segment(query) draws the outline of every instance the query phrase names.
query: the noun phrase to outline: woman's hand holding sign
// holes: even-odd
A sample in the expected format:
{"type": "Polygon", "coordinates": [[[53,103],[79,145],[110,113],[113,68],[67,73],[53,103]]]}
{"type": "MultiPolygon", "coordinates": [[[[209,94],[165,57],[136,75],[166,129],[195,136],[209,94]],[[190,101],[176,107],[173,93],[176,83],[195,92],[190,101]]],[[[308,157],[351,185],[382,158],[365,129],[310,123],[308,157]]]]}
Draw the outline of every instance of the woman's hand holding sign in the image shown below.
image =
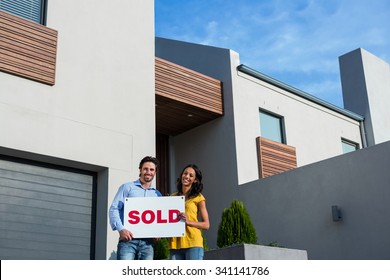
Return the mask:
{"type": "Polygon", "coordinates": [[[187,222],[187,214],[185,212],[181,212],[179,215],[179,218],[186,222],[187,222]]]}

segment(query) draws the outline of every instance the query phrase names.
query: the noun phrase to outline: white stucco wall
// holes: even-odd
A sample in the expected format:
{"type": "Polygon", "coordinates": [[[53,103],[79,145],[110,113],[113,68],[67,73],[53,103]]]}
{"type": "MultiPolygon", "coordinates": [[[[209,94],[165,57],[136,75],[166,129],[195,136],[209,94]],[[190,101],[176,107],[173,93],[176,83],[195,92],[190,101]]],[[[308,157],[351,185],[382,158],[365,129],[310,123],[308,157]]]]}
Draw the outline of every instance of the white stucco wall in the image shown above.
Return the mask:
{"type": "Polygon", "coordinates": [[[340,68],[341,72],[344,104],[346,108],[360,114],[365,117],[365,125],[367,134],[368,144],[370,146],[390,140],[390,113],[388,109],[390,102],[390,65],[374,55],[363,49],[357,49],[339,57],[340,68]]]}
{"type": "MultiPolygon", "coordinates": [[[[58,31],[56,82],[54,86],[50,86],[0,72],[0,127],[1,131],[0,148],[14,150],[105,167],[108,169],[107,184],[97,186],[106,192],[107,197],[99,198],[100,204],[96,207],[105,209],[110,203],[120,183],[138,177],[138,163],[144,155],[154,155],[155,151],[154,34],[154,5],[152,0],[123,1],[119,0],[105,1],[83,0],[49,0],[47,16],[47,26],[58,31]]],[[[97,256],[103,258],[108,257],[115,248],[118,236],[107,225],[107,220],[98,221],[97,230],[102,239],[96,242],[100,248],[105,247],[107,238],[106,256],[97,256]]],[[[108,219],[103,210],[101,219],[108,219]]]]}
{"type": "Polygon", "coordinates": [[[360,48],[363,62],[364,74],[366,81],[366,87],[369,107],[370,107],[371,120],[376,144],[382,143],[390,140],[390,113],[389,109],[390,103],[390,65],[386,62],[363,49],[360,48]]]}
{"type": "Polygon", "coordinates": [[[298,167],[319,161],[342,154],[341,137],[359,144],[362,148],[359,122],[334,111],[307,100],[294,94],[236,70],[237,65],[232,65],[234,112],[234,120],[236,147],[237,165],[239,184],[250,182],[259,178],[255,137],[261,136],[260,127],[259,110],[263,109],[284,117],[284,121],[287,144],[296,148],[297,162],[298,167]]]}

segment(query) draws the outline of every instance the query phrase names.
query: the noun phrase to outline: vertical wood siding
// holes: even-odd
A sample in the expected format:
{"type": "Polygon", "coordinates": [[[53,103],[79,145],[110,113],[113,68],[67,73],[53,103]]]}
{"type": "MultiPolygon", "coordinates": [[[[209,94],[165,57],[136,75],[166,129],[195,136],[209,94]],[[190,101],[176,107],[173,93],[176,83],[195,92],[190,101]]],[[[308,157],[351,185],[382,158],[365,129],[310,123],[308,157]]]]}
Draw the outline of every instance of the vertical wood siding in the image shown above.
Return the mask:
{"type": "Polygon", "coordinates": [[[45,26],[36,23],[10,14],[0,10],[0,71],[6,72],[12,74],[37,81],[54,86],[55,80],[56,57],[57,47],[57,42],[58,32],[45,26]]]}
{"type": "Polygon", "coordinates": [[[263,178],[277,174],[297,167],[296,152],[296,148],[277,142],[261,137],[256,138],[258,152],[258,156],[259,174],[260,178],[263,178]]]}

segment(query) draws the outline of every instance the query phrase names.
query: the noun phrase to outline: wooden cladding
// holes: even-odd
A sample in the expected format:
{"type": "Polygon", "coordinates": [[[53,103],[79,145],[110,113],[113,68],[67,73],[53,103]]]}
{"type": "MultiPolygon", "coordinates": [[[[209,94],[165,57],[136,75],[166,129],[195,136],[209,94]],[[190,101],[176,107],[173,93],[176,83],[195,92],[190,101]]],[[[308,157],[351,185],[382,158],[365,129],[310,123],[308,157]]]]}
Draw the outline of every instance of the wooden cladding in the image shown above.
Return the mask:
{"type": "Polygon", "coordinates": [[[223,115],[222,82],[215,79],[165,60],[159,58],[155,58],[156,112],[156,131],[161,134],[168,135],[176,135],[213,120],[223,115]]]}
{"type": "Polygon", "coordinates": [[[221,91],[221,83],[220,81],[194,71],[170,62],[156,57],[155,62],[156,90],[156,94],[165,97],[198,107],[222,115],[223,113],[221,91]]]}
{"type": "Polygon", "coordinates": [[[12,74],[37,81],[51,85],[54,85],[55,81],[56,55],[57,49],[57,42],[58,32],[45,26],[36,23],[8,13],[0,10],[0,71],[6,72],[12,74]]]}
{"type": "Polygon", "coordinates": [[[256,140],[257,144],[258,156],[259,174],[260,178],[264,178],[270,176],[281,173],[288,170],[293,169],[297,167],[296,152],[295,147],[290,146],[277,142],[261,137],[257,137],[256,140]]]}

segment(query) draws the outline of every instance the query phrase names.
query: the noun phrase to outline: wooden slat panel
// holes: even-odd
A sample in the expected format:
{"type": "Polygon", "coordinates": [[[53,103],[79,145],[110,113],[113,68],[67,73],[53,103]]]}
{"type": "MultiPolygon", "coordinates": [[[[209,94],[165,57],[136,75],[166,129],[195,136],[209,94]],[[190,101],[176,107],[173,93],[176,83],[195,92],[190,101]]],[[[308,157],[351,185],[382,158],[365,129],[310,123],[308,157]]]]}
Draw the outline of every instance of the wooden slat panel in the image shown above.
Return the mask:
{"type": "Polygon", "coordinates": [[[197,72],[157,57],[155,59],[155,75],[156,107],[156,129],[158,133],[169,135],[176,135],[217,118],[223,115],[222,82],[197,72]]]}
{"type": "Polygon", "coordinates": [[[157,57],[155,61],[156,85],[156,94],[165,97],[191,105],[216,113],[221,115],[223,114],[222,99],[222,89],[220,81],[167,61],[157,57]]]}
{"type": "Polygon", "coordinates": [[[263,178],[277,174],[297,167],[296,152],[295,147],[290,146],[277,142],[261,137],[259,137],[256,139],[258,151],[259,177],[263,178]]]}
{"type": "Polygon", "coordinates": [[[0,71],[6,72],[12,74],[51,85],[54,85],[55,81],[56,57],[58,32],[45,26],[36,23],[0,10],[0,71]]]}

